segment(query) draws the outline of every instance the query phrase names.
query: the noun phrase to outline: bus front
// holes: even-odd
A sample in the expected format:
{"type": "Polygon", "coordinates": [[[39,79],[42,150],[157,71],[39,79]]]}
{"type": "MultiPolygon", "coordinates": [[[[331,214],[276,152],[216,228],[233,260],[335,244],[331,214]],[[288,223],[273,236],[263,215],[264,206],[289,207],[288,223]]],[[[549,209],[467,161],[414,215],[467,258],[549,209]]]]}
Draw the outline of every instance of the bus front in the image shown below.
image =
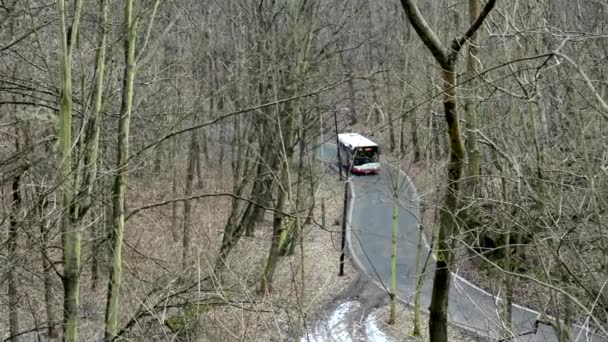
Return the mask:
{"type": "Polygon", "coordinates": [[[365,146],[357,148],[353,162],[352,170],[353,174],[375,174],[379,173],[380,169],[379,156],[379,150],[378,146],[365,146]]]}

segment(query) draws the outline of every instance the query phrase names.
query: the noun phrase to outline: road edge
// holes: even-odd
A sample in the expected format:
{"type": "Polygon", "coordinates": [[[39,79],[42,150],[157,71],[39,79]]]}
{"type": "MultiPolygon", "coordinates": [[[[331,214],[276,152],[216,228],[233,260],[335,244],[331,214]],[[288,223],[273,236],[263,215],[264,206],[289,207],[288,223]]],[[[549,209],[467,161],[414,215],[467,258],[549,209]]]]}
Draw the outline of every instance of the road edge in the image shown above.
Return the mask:
{"type": "MultiPolygon", "coordinates": [[[[354,183],[350,181],[351,177],[347,179],[349,189],[348,204],[346,220],[346,240],[348,248],[348,254],[352,261],[353,265],[357,268],[358,272],[368,278],[368,280],[382,291],[386,288],[378,279],[370,274],[363,266],[361,261],[355,252],[352,245],[352,212],[356,192],[355,190],[354,183]]],[[[482,338],[490,339],[493,337],[480,334],[480,331],[465,325],[449,321],[448,324],[458,328],[482,338]]],[[[417,190],[414,184],[411,180],[409,176],[399,169],[399,172],[405,176],[409,184],[413,187],[414,197],[413,201],[417,201],[417,190]]],[[[411,308],[415,306],[398,295],[397,294],[397,299],[404,305],[411,308]]],[[[428,316],[431,312],[426,308],[422,306],[421,311],[428,316]]],[[[423,234],[424,242],[429,249],[429,246],[423,234]]],[[[416,215],[417,220],[419,220],[420,216],[416,215]]]]}

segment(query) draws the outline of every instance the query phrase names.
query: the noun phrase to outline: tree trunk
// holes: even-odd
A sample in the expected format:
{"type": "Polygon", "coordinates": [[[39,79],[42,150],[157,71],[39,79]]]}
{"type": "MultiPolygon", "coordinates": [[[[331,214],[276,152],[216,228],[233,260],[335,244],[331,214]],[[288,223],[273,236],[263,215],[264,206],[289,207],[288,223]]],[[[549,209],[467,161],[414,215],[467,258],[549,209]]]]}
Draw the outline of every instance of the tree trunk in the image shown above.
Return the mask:
{"type": "MultiPolygon", "coordinates": [[[[261,206],[251,203],[250,202],[241,222],[244,226],[245,235],[249,237],[254,237],[255,225],[264,218],[265,210],[262,206],[267,206],[271,199],[274,188],[274,183],[273,170],[277,170],[278,160],[279,162],[278,151],[267,151],[264,155],[268,156],[268,158],[262,158],[258,167],[257,179],[252,192],[252,196],[255,202],[261,205],[261,206]],[[268,164],[262,164],[265,159],[268,164]]],[[[266,146],[266,150],[271,150],[270,143],[266,146]]]]}
{"type": "MultiPolygon", "coordinates": [[[[98,48],[96,54],[96,81],[94,93],[94,114],[87,124],[84,144],[86,148],[85,160],[84,161],[83,200],[84,205],[80,214],[81,218],[88,211],[93,204],[93,192],[97,178],[99,154],[99,144],[103,106],[103,97],[105,74],[106,44],[107,38],[108,2],[107,0],[99,0],[99,16],[100,16],[98,48]]],[[[98,226],[99,222],[92,222],[92,234],[93,238],[92,249],[91,289],[96,289],[98,278],[99,252],[100,246],[97,239],[100,237],[98,226]]]]}
{"type": "MultiPolygon", "coordinates": [[[[277,112],[279,136],[282,140],[276,144],[281,147],[274,151],[269,151],[271,154],[272,165],[271,170],[278,170],[277,174],[280,179],[278,187],[277,185],[278,192],[273,221],[273,231],[272,240],[266,263],[264,269],[258,292],[271,291],[273,275],[280,255],[280,251],[285,235],[284,216],[283,211],[285,207],[285,202],[292,199],[293,194],[291,186],[291,180],[290,167],[293,155],[291,147],[295,141],[294,139],[297,121],[293,117],[293,111],[289,108],[283,108],[284,113],[292,113],[281,120],[277,112]]],[[[268,177],[264,180],[265,186],[264,204],[268,202],[272,193],[274,186],[273,177],[268,177]]],[[[292,219],[291,225],[299,224],[292,219]]]]}
{"type": "Polygon", "coordinates": [[[101,223],[105,221],[105,211],[101,216],[101,221],[92,223],[91,230],[92,241],[91,252],[91,290],[95,291],[97,288],[99,280],[100,250],[100,246],[99,239],[104,235],[100,234],[100,227],[101,223]]]}
{"type": "Polygon", "coordinates": [[[436,268],[434,278],[430,310],[429,329],[431,342],[448,342],[447,330],[448,302],[451,277],[450,267],[453,257],[454,232],[457,226],[454,217],[459,208],[459,183],[462,173],[465,152],[462,140],[457,109],[456,92],[456,64],[459,51],[464,43],[480,28],[484,20],[495,5],[496,0],[490,0],[486,5],[483,10],[463,36],[453,40],[452,44],[449,49],[444,46],[423,17],[413,0],[400,0],[411,24],[442,69],[444,98],[444,110],[449,140],[449,156],[447,186],[444,201],[444,208],[440,211],[439,222],[440,226],[437,243],[436,268]]]}
{"type": "MultiPolygon", "coordinates": [[[[251,159],[250,155],[252,142],[254,134],[248,132],[243,135],[241,126],[241,118],[234,118],[234,135],[232,145],[236,150],[233,154],[232,164],[233,174],[233,193],[238,196],[241,196],[249,182],[249,177],[246,177],[250,169],[251,159]]],[[[241,208],[241,201],[233,197],[231,207],[231,212],[224,228],[224,232],[222,242],[217,260],[216,260],[214,269],[217,274],[225,265],[227,256],[243,234],[242,225],[238,225],[241,208]]]]}
{"type": "Polygon", "coordinates": [[[163,149],[161,144],[159,144],[155,149],[154,169],[154,173],[158,175],[159,175],[162,169],[163,149]]]}
{"type": "MultiPolygon", "coordinates": [[[[218,273],[225,267],[227,258],[230,252],[241,237],[243,232],[237,224],[239,213],[241,207],[238,199],[233,198],[231,206],[231,213],[225,225],[222,242],[218,256],[218,257],[215,263],[214,271],[218,273]]],[[[235,194],[239,196],[241,195],[245,184],[243,184],[235,194]]]]}
{"type": "MultiPolygon", "coordinates": [[[[379,126],[381,122],[381,117],[380,104],[378,100],[377,92],[376,81],[374,70],[376,59],[373,55],[374,49],[373,45],[370,44],[368,48],[364,50],[365,57],[369,75],[368,80],[372,93],[372,97],[373,101],[371,109],[374,119],[375,126],[379,126]]],[[[373,30],[374,24],[375,23],[372,19],[372,2],[366,2],[367,6],[366,17],[367,21],[366,25],[367,25],[369,29],[373,30]]],[[[367,121],[369,120],[369,115],[367,121]]]]}
{"type": "MultiPolygon", "coordinates": [[[[477,95],[477,88],[480,83],[476,77],[480,70],[479,52],[477,34],[478,33],[474,33],[468,42],[467,65],[467,75],[470,80],[468,83],[469,90],[465,99],[465,103],[466,147],[468,159],[468,179],[466,183],[466,190],[469,202],[473,202],[481,196],[480,187],[480,155],[477,128],[478,130],[477,95]]],[[[470,205],[464,213],[465,217],[464,222],[468,226],[467,230],[473,230],[480,225],[480,213],[478,207],[474,205],[470,205]]],[[[476,20],[480,13],[480,0],[469,0],[469,20],[471,24],[476,20]]]]}
{"type": "Polygon", "coordinates": [[[441,160],[444,153],[445,136],[443,135],[439,126],[439,120],[433,111],[433,105],[431,100],[429,106],[430,119],[431,127],[430,126],[431,134],[431,138],[433,142],[433,148],[434,160],[437,161],[441,160]]]}
{"type": "MultiPolygon", "coordinates": [[[[405,135],[405,124],[407,120],[406,107],[409,103],[410,91],[408,91],[408,84],[404,79],[402,82],[401,90],[400,117],[401,115],[400,128],[400,154],[405,155],[407,151],[407,145],[405,135]]],[[[409,68],[409,64],[410,60],[409,54],[406,53],[404,57],[404,62],[402,74],[405,75],[409,68]]],[[[408,42],[409,44],[410,36],[408,29],[405,37],[403,42],[403,46],[406,46],[408,42]]]]}
{"type": "MultiPolygon", "coordinates": [[[[7,274],[8,292],[9,334],[11,342],[19,342],[20,325],[19,314],[19,295],[18,293],[19,283],[16,272],[18,267],[17,262],[19,259],[16,254],[18,243],[18,236],[19,216],[21,212],[21,174],[14,177],[12,184],[12,209],[10,215],[9,229],[7,243],[7,249],[9,264],[7,274]]],[[[17,150],[19,150],[18,143],[17,144],[17,150]]]]}
{"type": "Polygon", "coordinates": [[[438,239],[437,257],[430,309],[430,317],[429,326],[431,341],[448,341],[447,328],[448,302],[451,277],[450,267],[453,257],[452,247],[453,243],[452,239],[456,225],[453,216],[457,211],[459,206],[458,199],[459,183],[462,173],[464,154],[464,147],[462,143],[457,110],[455,85],[456,81],[455,65],[444,65],[443,75],[444,83],[443,89],[445,93],[444,107],[450,146],[450,157],[448,167],[448,185],[445,196],[444,210],[440,211],[439,221],[440,227],[438,239]]]}
{"type": "MultiPolygon", "coordinates": [[[[191,232],[191,200],[185,200],[184,204],[183,225],[182,250],[182,268],[185,272],[189,265],[188,258],[190,246],[191,232]]],[[[185,197],[191,197],[194,178],[196,156],[195,155],[197,148],[196,131],[191,132],[191,138],[190,151],[188,161],[188,166],[186,178],[185,193],[185,197]]]]}
{"type": "MultiPolygon", "coordinates": [[[[51,230],[49,222],[45,211],[48,205],[48,201],[44,200],[43,201],[39,208],[40,231],[41,241],[40,251],[42,264],[44,288],[45,310],[48,324],[47,333],[50,339],[56,338],[59,336],[58,321],[54,308],[54,298],[57,297],[53,290],[53,285],[56,274],[53,272],[53,268],[47,252],[49,237],[51,230]]],[[[42,196],[42,194],[38,192],[38,197],[42,196]]]]}
{"type": "Polygon", "coordinates": [[[219,149],[220,147],[219,156],[219,171],[218,169],[220,181],[222,178],[224,168],[223,165],[224,165],[225,151],[225,137],[226,131],[225,126],[224,124],[220,124],[219,137],[219,149]]]}
{"type": "MultiPolygon", "coordinates": [[[[252,202],[248,203],[245,211],[241,219],[239,231],[240,230],[244,231],[246,236],[253,237],[255,230],[255,226],[259,219],[263,218],[264,210],[252,202]]],[[[266,203],[262,203],[265,192],[266,192],[264,184],[267,178],[272,176],[265,174],[265,166],[261,164],[258,164],[257,171],[257,176],[251,191],[251,197],[255,203],[264,204],[266,203]]]]}
{"type": "MultiPolygon", "coordinates": [[[[176,201],[172,203],[171,220],[171,231],[174,242],[179,242],[178,223],[178,208],[179,202],[176,201]]],[[[177,197],[177,176],[178,170],[175,162],[171,164],[172,172],[172,193],[174,198],[177,197]]],[[[175,147],[173,151],[176,151],[175,147]]],[[[175,137],[174,140],[175,142],[175,137]]]]}
{"type": "MultiPolygon", "coordinates": [[[[503,274],[502,287],[503,287],[502,296],[502,305],[501,309],[502,323],[503,321],[502,328],[501,338],[508,340],[513,338],[512,310],[513,298],[513,282],[511,274],[503,274]]],[[[511,249],[510,242],[510,233],[506,233],[505,260],[505,269],[508,273],[512,271],[511,249]]]]}
{"type": "Polygon", "coordinates": [[[137,20],[134,16],[133,9],[133,0],[126,0],[124,7],[124,35],[124,61],[125,65],[123,77],[122,96],[118,129],[117,162],[117,173],[115,180],[112,197],[113,209],[113,224],[111,268],[109,277],[105,321],[105,338],[110,341],[116,338],[120,308],[120,290],[122,279],[122,249],[124,236],[125,220],[126,189],[128,172],[129,132],[133,98],[133,91],[136,68],[135,51],[137,31],[137,20]]]}
{"type": "MultiPolygon", "coordinates": [[[[563,301],[563,306],[564,312],[562,317],[564,323],[558,322],[558,325],[560,325],[559,334],[559,342],[568,342],[572,341],[572,328],[574,323],[573,316],[573,302],[569,295],[562,295],[563,301]]],[[[562,281],[566,284],[570,283],[569,277],[571,276],[564,270],[562,270],[562,281]]]]}
{"type": "MultiPolygon", "coordinates": [[[[305,174],[306,170],[304,159],[306,147],[306,133],[303,128],[300,133],[299,146],[298,165],[296,187],[296,195],[295,212],[298,218],[294,218],[292,224],[288,226],[289,230],[285,231],[286,238],[284,238],[279,252],[281,256],[294,255],[296,245],[300,239],[299,235],[302,225],[306,223],[298,217],[302,214],[304,208],[307,204],[308,196],[310,194],[303,190],[306,177],[307,178],[305,174]]],[[[311,200],[314,200],[314,191],[310,191],[311,200]]],[[[303,127],[303,119],[300,117],[300,127],[303,127]]],[[[312,179],[309,178],[309,180],[312,186],[312,179]]],[[[312,172],[307,173],[312,177],[312,172]]],[[[310,211],[312,214],[312,207],[310,211]]]]}
{"type": "Polygon", "coordinates": [[[387,110],[387,114],[389,123],[389,141],[390,151],[393,152],[396,150],[397,146],[396,147],[395,126],[396,122],[395,121],[391,103],[391,86],[390,73],[386,72],[388,73],[384,73],[385,85],[387,88],[388,103],[389,103],[387,110]]]}
{"type": "MultiPolygon", "coordinates": [[[[172,195],[174,199],[178,196],[177,192],[178,182],[177,175],[178,177],[178,141],[176,136],[171,138],[170,167],[171,167],[172,183],[172,195]]],[[[171,211],[171,231],[174,243],[179,241],[178,223],[178,219],[179,201],[172,202],[171,211]]],[[[176,129],[177,121],[177,116],[173,114],[171,123],[172,129],[172,133],[175,133],[176,129]]]]}
{"type": "MultiPolygon", "coordinates": [[[[503,274],[502,281],[502,296],[501,311],[502,325],[501,338],[509,340],[513,338],[512,306],[513,302],[513,276],[509,273],[514,271],[512,258],[511,231],[507,224],[501,222],[500,230],[505,234],[504,253],[504,268],[507,272],[503,274]]],[[[507,177],[502,176],[501,180],[503,203],[512,203],[512,200],[508,186],[507,177]]],[[[503,172],[504,169],[501,164],[500,161],[496,160],[495,164],[499,172],[503,172]]],[[[507,205],[505,205],[504,212],[509,212],[507,205]]],[[[519,248],[519,244],[515,244],[514,248],[519,248]]]]}
{"type": "Polygon", "coordinates": [[[415,108],[411,114],[411,135],[412,147],[414,155],[413,156],[413,162],[415,163],[421,160],[421,150],[418,138],[418,127],[417,110],[416,112],[415,108]]]}
{"type": "Polygon", "coordinates": [[[429,144],[428,142],[430,158],[433,161],[439,161],[442,154],[442,143],[444,140],[443,136],[439,133],[438,120],[434,112],[434,99],[436,95],[436,92],[433,80],[434,74],[432,68],[424,68],[429,76],[429,92],[431,100],[428,101],[428,107],[427,111],[429,116],[428,127],[428,131],[429,133],[428,138],[429,144]]]}
{"type": "MultiPolygon", "coordinates": [[[[272,290],[272,282],[274,273],[279,256],[280,245],[284,227],[283,226],[284,215],[283,212],[285,202],[287,195],[287,189],[279,187],[279,193],[277,197],[277,203],[275,207],[273,222],[273,230],[271,244],[258,289],[258,293],[270,293],[272,290]]],[[[281,172],[281,183],[286,185],[288,178],[288,170],[286,169],[289,165],[283,165],[281,172]]]]}
{"type": "Polygon", "coordinates": [[[419,224],[418,231],[418,235],[416,259],[416,275],[417,275],[415,296],[414,313],[414,318],[412,335],[416,337],[420,337],[422,333],[421,324],[422,320],[421,316],[422,300],[422,294],[426,272],[431,253],[432,253],[432,243],[423,265],[420,264],[424,247],[423,240],[423,226],[419,224]]]}
{"type": "Polygon", "coordinates": [[[358,122],[356,107],[356,92],[353,79],[353,73],[351,67],[345,63],[344,58],[342,54],[340,54],[340,60],[342,65],[347,71],[347,75],[348,79],[347,81],[347,85],[349,97],[348,101],[350,106],[348,116],[349,114],[349,126],[356,125],[358,122]]]}
{"type": "MultiPolygon", "coordinates": [[[[19,222],[21,214],[22,201],[21,194],[21,178],[24,171],[20,171],[13,177],[12,186],[12,194],[11,209],[9,215],[8,235],[6,242],[8,267],[6,276],[8,288],[8,292],[9,330],[10,342],[19,342],[20,338],[19,334],[20,330],[19,307],[19,281],[17,273],[19,258],[17,255],[19,222]]],[[[21,152],[19,127],[17,126],[14,131],[15,152],[17,154],[21,152]]],[[[12,41],[15,37],[15,24],[11,22],[9,29],[12,41]]],[[[12,109],[15,120],[20,121],[17,112],[17,106],[13,104],[12,109]]],[[[12,74],[13,80],[18,76],[18,67],[13,67],[12,74]]],[[[16,96],[12,95],[12,101],[17,102],[16,96]]],[[[26,141],[26,148],[28,144],[26,141]]]]}
{"type": "MultiPolygon", "coordinates": [[[[270,114],[265,112],[264,114],[255,116],[256,124],[253,125],[259,130],[256,132],[258,144],[260,147],[259,157],[255,159],[257,163],[256,174],[250,196],[254,202],[265,206],[267,203],[266,198],[269,198],[268,191],[268,181],[272,182],[272,178],[271,171],[276,169],[275,161],[279,160],[275,157],[278,151],[274,151],[272,145],[273,137],[270,133],[270,126],[269,119],[265,116],[270,114]]],[[[257,205],[250,202],[247,206],[237,229],[245,232],[246,236],[253,237],[256,223],[263,218],[264,210],[257,205]]],[[[259,85],[258,94],[263,98],[263,86],[259,85]]]]}
{"type": "MultiPolygon", "coordinates": [[[[397,171],[396,175],[396,179],[392,190],[393,194],[393,205],[392,228],[391,253],[391,268],[390,291],[389,295],[390,299],[390,307],[389,318],[387,323],[392,326],[395,322],[396,316],[396,304],[397,290],[396,286],[397,270],[397,246],[399,222],[399,179],[400,175],[397,171]]],[[[399,169],[399,163],[396,168],[399,169]]]]}
{"type": "Polygon", "coordinates": [[[202,131],[201,129],[202,147],[202,153],[206,162],[208,163],[210,158],[209,151],[209,146],[208,144],[209,140],[207,136],[207,131],[203,129],[202,131]]]}
{"type": "Polygon", "coordinates": [[[64,342],[78,341],[78,320],[80,273],[81,235],[79,227],[75,225],[74,215],[74,178],[72,164],[72,136],[71,132],[72,126],[72,51],[73,45],[77,42],[81,8],[81,0],[75,0],[74,7],[73,20],[70,31],[68,31],[67,15],[64,0],[57,0],[60,33],[61,55],[61,89],[59,123],[59,146],[61,157],[60,171],[63,186],[62,203],[62,224],[64,251],[63,283],[64,287],[64,308],[63,313],[64,335],[64,342]]]}
{"type": "Polygon", "coordinates": [[[195,173],[198,181],[197,184],[198,189],[202,189],[203,187],[203,179],[201,163],[201,145],[197,138],[196,140],[195,151],[194,150],[195,165],[196,171],[195,173]]]}
{"type": "Polygon", "coordinates": [[[382,120],[379,100],[378,100],[375,77],[376,76],[372,75],[369,80],[372,91],[373,104],[372,105],[372,110],[374,118],[375,125],[378,126],[380,125],[382,120]]]}
{"type": "Polygon", "coordinates": [[[405,127],[406,117],[402,114],[400,118],[400,140],[400,153],[401,155],[405,155],[407,148],[406,140],[405,135],[405,127]]]}
{"type": "MultiPolygon", "coordinates": [[[[418,133],[417,126],[418,128],[416,109],[414,108],[411,113],[406,114],[406,106],[410,103],[409,99],[411,95],[410,91],[408,91],[408,84],[404,81],[402,86],[401,95],[401,103],[400,107],[402,112],[400,134],[400,151],[401,155],[405,155],[407,151],[407,146],[405,136],[405,124],[408,118],[411,124],[411,137],[412,147],[414,154],[414,162],[420,161],[420,146],[418,142],[418,133]]],[[[409,55],[406,54],[404,61],[403,75],[409,70],[409,55]]]]}
{"type": "MultiPolygon", "coordinates": [[[[480,153],[477,138],[478,121],[477,106],[477,88],[479,84],[477,78],[470,80],[468,87],[472,90],[469,91],[465,101],[465,116],[467,139],[466,149],[467,147],[468,163],[469,187],[470,195],[475,196],[478,194],[478,187],[480,171],[480,153]]],[[[480,71],[480,66],[478,42],[478,34],[474,33],[468,41],[467,68],[467,73],[469,78],[475,77],[480,71]]],[[[471,25],[479,17],[480,11],[480,0],[469,0],[469,20],[471,25]]]]}
{"type": "MultiPolygon", "coordinates": [[[[278,137],[271,138],[266,151],[269,162],[269,169],[276,172],[276,176],[279,180],[277,188],[278,195],[274,208],[275,208],[273,220],[273,231],[272,240],[258,290],[259,293],[271,291],[273,275],[279,258],[282,241],[284,237],[284,214],[285,202],[292,199],[292,194],[290,167],[293,154],[291,148],[296,140],[294,139],[297,121],[294,119],[295,111],[290,107],[287,106],[275,111],[276,125],[267,124],[270,129],[276,127],[278,137]],[[271,146],[276,146],[276,148],[271,150],[271,146]],[[288,113],[282,117],[281,113],[288,113]]],[[[274,185],[274,178],[269,175],[264,180],[264,204],[269,203],[274,185]]],[[[275,85],[274,90],[274,98],[277,98],[277,88],[275,85]]],[[[287,81],[281,77],[280,82],[287,81]]],[[[295,221],[290,223],[297,224],[295,221]]]]}

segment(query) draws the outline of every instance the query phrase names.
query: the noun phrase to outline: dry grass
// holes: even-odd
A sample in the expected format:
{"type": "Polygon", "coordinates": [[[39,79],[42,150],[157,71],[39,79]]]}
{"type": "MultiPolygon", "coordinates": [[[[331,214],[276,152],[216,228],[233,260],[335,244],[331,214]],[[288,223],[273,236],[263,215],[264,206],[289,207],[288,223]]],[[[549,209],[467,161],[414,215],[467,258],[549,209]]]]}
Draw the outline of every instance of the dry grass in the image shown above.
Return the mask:
{"type": "MultiPolygon", "coordinates": [[[[120,321],[125,323],[141,312],[145,312],[152,317],[157,316],[155,320],[157,324],[163,325],[162,310],[153,307],[158,305],[163,295],[170,294],[190,283],[192,274],[182,268],[182,226],[183,204],[179,203],[176,231],[172,231],[172,206],[168,205],[143,211],[131,218],[127,223],[123,255],[124,261],[123,265],[124,277],[121,289],[121,304],[120,321]]],[[[223,226],[230,209],[230,199],[213,197],[192,201],[192,214],[191,251],[190,256],[194,268],[208,273],[207,261],[213,260],[218,241],[217,232],[223,226]]],[[[86,340],[93,340],[100,337],[103,326],[107,278],[101,277],[98,289],[94,291],[90,289],[90,267],[83,269],[81,289],[81,300],[83,309],[90,308],[91,314],[81,321],[80,336],[86,340]]],[[[173,198],[171,187],[171,175],[162,174],[157,176],[148,175],[143,179],[132,177],[130,181],[128,204],[130,209],[163,201],[173,198]]],[[[198,188],[195,180],[194,194],[222,192],[228,190],[230,178],[225,177],[223,182],[219,182],[216,176],[220,170],[214,169],[206,169],[202,179],[211,179],[215,177],[213,182],[204,182],[202,188],[198,188]]],[[[132,338],[146,340],[145,327],[150,325],[141,320],[142,324],[135,324],[128,335],[132,338]]],[[[177,197],[183,196],[183,177],[178,177],[177,197]]],[[[101,269],[102,274],[106,275],[107,269],[101,269]]],[[[180,169],[178,175],[182,175],[185,171],[180,169]]]]}
{"type": "MultiPolygon", "coordinates": [[[[325,306],[349,284],[351,276],[337,277],[337,270],[339,254],[337,239],[339,234],[331,233],[331,226],[323,229],[314,223],[304,228],[304,295],[301,305],[297,299],[301,292],[301,256],[299,246],[293,256],[282,257],[275,272],[272,292],[266,295],[259,295],[256,291],[256,284],[269,248],[271,234],[270,215],[256,227],[255,237],[243,237],[227,259],[228,266],[220,277],[211,273],[230,207],[230,201],[226,199],[212,198],[196,201],[192,213],[193,230],[192,248],[193,268],[185,274],[181,268],[181,241],[174,241],[170,228],[171,216],[171,206],[155,209],[138,216],[130,222],[126,240],[129,246],[125,251],[125,268],[126,272],[122,316],[125,321],[143,307],[154,305],[163,294],[171,293],[169,287],[174,286],[173,292],[187,284],[196,283],[197,279],[210,275],[209,281],[204,282],[179,298],[182,302],[220,296],[229,305],[216,306],[189,324],[187,329],[178,335],[189,340],[229,341],[234,340],[260,341],[283,340],[294,333],[300,312],[308,319],[325,306]],[[163,291],[150,296],[150,292],[157,287],[166,287],[163,291]]],[[[181,314],[184,310],[167,308],[165,312],[155,310],[154,318],[135,325],[128,338],[143,341],[152,336],[164,341],[172,335],[164,325],[168,319],[181,314]]],[[[165,184],[170,184],[168,178],[132,183],[130,203],[133,207],[170,198],[165,184]]],[[[328,225],[333,224],[342,212],[341,197],[332,192],[334,187],[323,183],[317,195],[317,202],[325,199],[328,225]]],[[[194,193],[217,192],[223,190],[215,184],[215,188],[202,188],[194,193]]],[[[320,203],[315,210],[315,223],[321,223],[320,203]]],[[[90,296],[100,306],[103,302],[99,296],[90,296]]],[[[352,275],[352,268],[348,265],[348,273],[352,275]]],[[[103,321],[96,320],[97,325],[103,321]]]]}
{"type": "MultiPolygon", "coordinates": [[[[296,247],[295,255],[281,258],[276,270],[272,293],[264,296],[256,293],[256,283],[269,248],[271,228],[267,222],[258,225],[255,238],[242,238],[229,257],[227,270],[220,281],[212,272],[230,207],[230,198],[214,197],[192,201],[191,268],[182,269],[182,235],[181,220],[176,223],[177,231],[172,231],[172,205],[142,211],[129,220],[125,231],[124,264],[120,319],[122,326],[139,315],[124,336],[132,341],[171,340],[176,337],[166,325],[168,319],[184,312],[185,304],[213,297],[223,299],[228,305],[215,306],[178,335],[183,339],[219,341],[241,340],[256,341],[283,340],[294,333],[300,311],[309,321],[351,282],[352,268],[347,263],[348,277],[337,277],[339,251],[338,234],[331,233],[332,225],[342,212],[341,195],[333,193],[333,186],[323,183],[317,195],[318,202],[325,198],[328,226],[323,229],[314,223],[304,228],[304,257],[296,247]],[[297,300],[302,284],[300,275],[303,268],[304,274],[304,296],[301,302],[297,300]]],[[[97,288],[92,289],[91,274],[91,247],[94,240],[90,226],[83,231],[83,265],[81,277],[81,304],[80,335],[82,340],[91,341],[100,340],[103,334],[108,265],[103,261],[97,288]]],[[[24,251],[20,274],[21,278],[20,292],[28,295],[22,302],[22,327],[33,327],[45,324],[44,300],[41,273],[41,260],[34,243],[22,239],[20,250],[24,251]],[[34,322],[32,317],[37,317],[40,322],[34,322]]],[[[171,187],[172,174],[155,175],[145,171],[141,176],[132,176],[129,183],[128,204],[130,210],[173,198],[171,187]]],[[[230,171],[208,168],[203,176],[203,188],[197,188],[195,183],[194,194],[231,192],[230,171]]],[[[54,278],[54,308],[60,320],[62,288],[58,278],[54,278]]],[[[58,247],[51,249],[53,260],[61,260],[61,239],[55,226],[52,244],[58,247]]],[[[183,197],[185,165],[179,165],[177,195],[183,197]]],[[[315,214],[315,223],[321,223],[321,212],[318,204],[315,214]]],[[[8,337],[8,325],[3,323],[0,336],[8,337]]],[[[24,340],[35,339],[34,334],[24,335],[24,340]]],[[[6,306],[2,305],[1,314],[7,318],[6,306]]],[[[181,219],[183,204],[179,203],[178,215],[181,219]]],[[[320,178],[335,178],[333,174],[320,178]]]]}
{"type": "MultiPolygon", "coordinates": [[[[347,277],[338,277],[337,272],[339,252],[336,236],[331,231],[331,226],[324,229],[315,224],[304,227],[304,256],[303,260],[304,280],[304,294],[302,304],[298,303],[298,297],[301,292],[301,254],[299,246],[293,256],[283,257],[278,265],[275,273],[272,292],[264,296],[257,294],[255,288],[264,260],[270,246],[271,228],[269,224],[258,226],[255,238],[243,238],[228,259],[229,266],[223,277],[222,285],[217,284],[218,289],[225,293],[229,292],[233,294],[231,298],[251,302],[244,307],[224,306],[211,312],[200,320],[199,325],[202,341],[234,341],[238,340],[257,341],[284,341],[295,333],[301,309],[307,321],[328,304],[346,288],[351,281],[353,272],[352,267],[347,264],[347,277]]],[[[332,223],[341,216],[341,199],[333,190],[333,186],[323,183],[317,195],[317,201],[325,199],[327,215],[326,222],[332,223]]],[[[320,204],[315,211],[315,222],[321,223],[320,204]]]]}

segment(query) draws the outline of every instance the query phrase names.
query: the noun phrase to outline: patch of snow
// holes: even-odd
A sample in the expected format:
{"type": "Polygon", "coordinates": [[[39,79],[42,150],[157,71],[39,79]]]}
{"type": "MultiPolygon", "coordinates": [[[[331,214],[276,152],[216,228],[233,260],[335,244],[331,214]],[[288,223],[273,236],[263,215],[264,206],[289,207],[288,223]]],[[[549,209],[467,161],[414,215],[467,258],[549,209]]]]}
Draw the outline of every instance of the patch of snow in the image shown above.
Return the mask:
{"type": "Polygon", "coordinates": [[[366,341],[371,342],[387,342],[391,341],[387,335],[379,328],[377,318],[375,313],[370,313],[366,319],[365,324],[365,329],[366,341]]]}
{"type": "Polygon", "coordinates": [[[356,336],[355,326],[349,322],[348,314],[352,311],[360,308],[360,303],[349,301],[340,304],[330,315],[327,320],[321,320],[314,325],[309,333],[302,337],[302,341],[313,342],[352,342],[356,341],[355,334],[356,336]]]}
{"type": "Polygon", "coordinates": [[[362,324],[359,323],[363,320],[358,316],[362,313],[358,312],[361,307],[360,303],[356,301],[348,301],[337,306],[326,319],[320,320],[311,326],[309,332],[302,337],[301,341],[312,342],[357,342],[361,341],[374,342],[389,342],[394,340],[385,334],[379,327],[377,312],[370,313],[362,324]]]}

